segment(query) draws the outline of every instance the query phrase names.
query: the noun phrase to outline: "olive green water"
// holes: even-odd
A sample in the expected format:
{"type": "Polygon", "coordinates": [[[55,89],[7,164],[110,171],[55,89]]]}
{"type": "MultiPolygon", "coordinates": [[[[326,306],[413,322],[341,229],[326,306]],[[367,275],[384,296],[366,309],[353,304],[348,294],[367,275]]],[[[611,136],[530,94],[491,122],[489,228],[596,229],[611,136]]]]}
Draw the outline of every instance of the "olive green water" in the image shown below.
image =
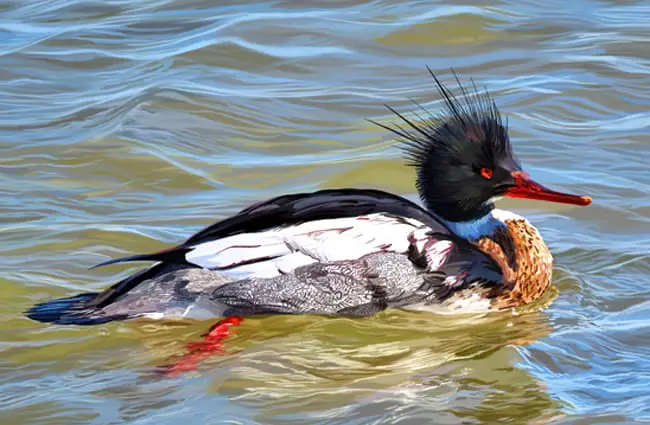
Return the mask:
{"type": "Polygon", "coordinates": [[[1,180],[0,225],[0,422],[4,424],[432,424],[484,423],[543,424],[650,423],[650,172],[650,31],[650,4],[640,1],[515,1],[462,3],[367,1],[273,2],[32,0],[0,3],[0,176],[1,180]],[[224,346],[231,355],[207,358],[196,371],[175,379],[158,378],[150,372],[209,329],[210,322],[130,322],[88,327],[47,326],[24,319],[21,311],[39,301],[102,288],[138,269],[137,265],[87,269],[105,259],[166,248],[254,201],[282,193],[344,186],[381,188],[415,199],[411,170],[404,167],[390,136],[363,118],[391,122],[385,103],[408,112],[412,97],[434,111],[440,106],[425,64],[451,84],[450,68],[488,88],[508,119],[512,142],[526,170],[545,186],[592,196],[595,203],[586,209],[522,201],[504,201],[500,206],[525,215],[539,228],[554,253],[556,297],[547,309],[486,317],[447,317],[391,311],[369,318],[270,317],[247,319],[224,346]]]}

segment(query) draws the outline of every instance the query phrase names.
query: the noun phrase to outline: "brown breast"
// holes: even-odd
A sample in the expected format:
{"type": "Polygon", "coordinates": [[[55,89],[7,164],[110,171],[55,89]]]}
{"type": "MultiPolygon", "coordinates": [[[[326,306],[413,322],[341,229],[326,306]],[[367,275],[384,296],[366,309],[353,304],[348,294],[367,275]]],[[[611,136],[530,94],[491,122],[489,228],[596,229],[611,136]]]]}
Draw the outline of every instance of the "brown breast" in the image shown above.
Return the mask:
{"type": "Polygon", "coordinates": [[[503,285],[491,292],[489,296],[494,298],[493,306],[498,309],[504,309],[527,304],[541,297],[550,286],[552,271],[552,255],[536,228],[523,218],[504,220],[505,226],[496,230],[492,237],[482,237],[476,244],[481,250],[491,256],[498,264],[502,270],[504,281],[503,285]]]}

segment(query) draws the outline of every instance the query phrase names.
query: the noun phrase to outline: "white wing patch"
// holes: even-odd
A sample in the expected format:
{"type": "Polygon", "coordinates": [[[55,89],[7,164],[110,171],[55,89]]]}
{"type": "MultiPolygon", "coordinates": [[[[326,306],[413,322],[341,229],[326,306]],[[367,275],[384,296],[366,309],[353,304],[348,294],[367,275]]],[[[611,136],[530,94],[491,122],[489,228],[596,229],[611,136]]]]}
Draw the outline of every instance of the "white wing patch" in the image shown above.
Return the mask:
{"type": "Polygon", "coordinates": [[[410,234],[409,239],[410,243],[414,246],[418,253],[425,255],[428,271],[434,271],[439,270],[446,262],[454,246],[453,242],[445,239],[439,240],[429,235],[429,228],[419,228],[410,234]]]}
{"type": "MultiPolygon", "coordinates": [[[[241,278],[254,276],[259,277],[271,277],[290,272],[300,266],[317,262],[326,262],[356,259],[373,252],[384,251],[406,253],[411,242],[409,236],[424,225],[416,220],[392,217],[381,214],[371,214],[349,218],[317,220],[282,228],[271,229],[263,232],[240,234],[196,245],[184,256],[188,262],[209,269],[221,269],[234,277],[241,278]]],[[[427,228],[423,228],[420,237],[424,239],[427,228]]]]}
{"type": "Polygon", "coordinates": [[[242,234],[204,243],[194,246],[192,250],[185,254],[186,261],[204,268],[212,269],[232,267],[242,263],[290,254],[290,250],[275,230],[265,232],[242,234]]]}

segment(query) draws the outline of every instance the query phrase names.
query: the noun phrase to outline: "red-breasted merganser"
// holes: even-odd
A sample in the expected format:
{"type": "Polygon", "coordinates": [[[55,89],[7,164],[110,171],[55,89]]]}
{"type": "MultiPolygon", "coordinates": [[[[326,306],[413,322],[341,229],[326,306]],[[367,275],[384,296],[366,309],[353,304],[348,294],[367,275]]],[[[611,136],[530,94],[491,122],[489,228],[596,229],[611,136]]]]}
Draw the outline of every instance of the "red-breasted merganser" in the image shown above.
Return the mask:
{"type": "Polygon", "coordinates": [[[552,191],[531,180],[512,153],[506,125],[487,91],[467,90],[458,82],[462,95],[456,97],[431,73],[444,103],[443,112],[414,122],[389,107],[404,123],[404,127],[379,125],[400,137],[409,163],[417,170],[417,188],[424,207],[396,195],[377,190],[339,189],[280,196],[248,207],[236,215],[205,228],[180,245],[167,250],[108,261],[99,266],[128,261],[155,261],[154,265],[127,278],[100,293],[88,293],[38,304],[27,311],[27,316],[35,320],[63,324],[94,324],[134,318],[202,318],[274,313],[367,316],[388,308],[398,308],[457,313],[503,310],[529,303],[544,295],[551,282],[552,256],[536,228],[520,215],[494,208],[495,199],[505,196],[580,205],[591,204],[591,198],[552,191]]]}

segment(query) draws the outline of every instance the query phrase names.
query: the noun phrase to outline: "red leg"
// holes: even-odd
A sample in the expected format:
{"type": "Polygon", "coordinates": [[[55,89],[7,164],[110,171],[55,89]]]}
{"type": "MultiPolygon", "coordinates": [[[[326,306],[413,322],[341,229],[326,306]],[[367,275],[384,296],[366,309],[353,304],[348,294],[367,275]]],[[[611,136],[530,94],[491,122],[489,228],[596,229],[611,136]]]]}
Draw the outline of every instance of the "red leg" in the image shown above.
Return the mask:
{"type": "Polygon", "coordinates": [[[167,377],[176,377],[182,373],[195,370],[201,360],[216,355],[226,355],[223,351],[223,340],[230,335],[230,328],[239,325],[244,319],[239,316],[231,316],[223,319],[213,325],[208,333],[203,335],[203,339],[199,342],[191,342],[187,344],[187,351],[184,355],[180,356],[180,359],[171,364],[158,368],[158,372],[167,377]]]}

